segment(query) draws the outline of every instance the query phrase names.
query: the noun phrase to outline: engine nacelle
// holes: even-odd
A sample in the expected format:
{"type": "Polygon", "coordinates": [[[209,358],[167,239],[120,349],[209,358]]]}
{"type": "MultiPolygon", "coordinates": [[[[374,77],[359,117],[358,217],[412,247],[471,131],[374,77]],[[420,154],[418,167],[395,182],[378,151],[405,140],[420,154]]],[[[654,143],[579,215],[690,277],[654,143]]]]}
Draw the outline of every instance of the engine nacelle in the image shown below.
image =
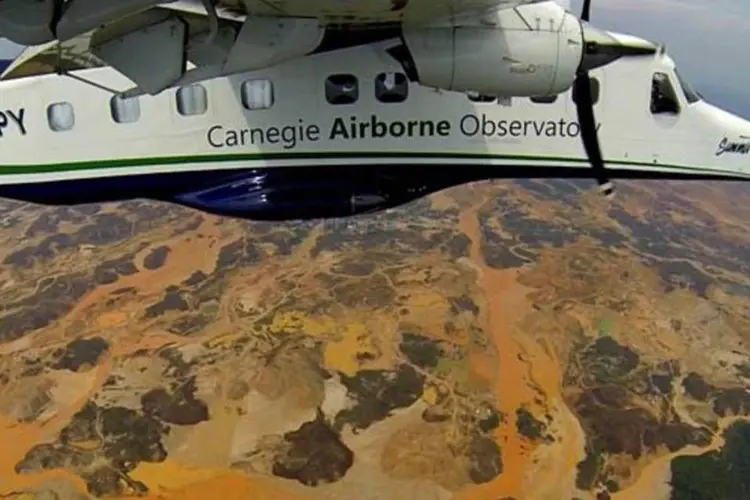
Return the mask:
{"type": "Polygon", "coordinates": [[[0,35],[22,45],[39,45],[55,40],[65,41],[110,22],[135,13],[146,10],[158,4],[170,3],[175,0],[70,0],[58,7],[55,0],[0,0],[0,35]]]}
{"type": "Polygon", "coordinates": [[[426,86],[463,92],[470,91],[496,96],[543,96],[560,94],[572,86],[583,55],[583,31],[580,21],[555,2],[547,2],[526,5],[515,9],[501,9],[488,16],[461,24],[404,29],[403,37],[413,66],[411,77],[426,86]]]}
{"type": "Polygon", "coordinates": [[[51,26],[55,8],[53,0],[44,0],[33,2],[26,0],[6,0],[0,2],[0,37],[5,38],[22,45],[35,45],[45,43],[55,38],[51,26]]]}

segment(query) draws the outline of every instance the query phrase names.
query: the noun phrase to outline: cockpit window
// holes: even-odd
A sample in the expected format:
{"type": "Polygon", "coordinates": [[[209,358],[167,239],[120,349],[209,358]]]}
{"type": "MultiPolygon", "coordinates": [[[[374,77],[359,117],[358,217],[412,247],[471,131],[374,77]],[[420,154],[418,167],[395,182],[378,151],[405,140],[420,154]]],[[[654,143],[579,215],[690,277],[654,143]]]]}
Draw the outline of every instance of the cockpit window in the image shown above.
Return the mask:
{"type": "Polygon", "coordinates": [[[677,97],[674,89],[667,74],[659,72],[654,74],[652,80],[650,109],[653,114],[678,114],[680,110],[677,97]]]}
{"type": "Polygon", "coordinates": [[[679,84],[688,103],[692,104],[697,102],[701,100],[700,94],[694,90],[687,80],[675,69],[675,73],[679,84]]]}

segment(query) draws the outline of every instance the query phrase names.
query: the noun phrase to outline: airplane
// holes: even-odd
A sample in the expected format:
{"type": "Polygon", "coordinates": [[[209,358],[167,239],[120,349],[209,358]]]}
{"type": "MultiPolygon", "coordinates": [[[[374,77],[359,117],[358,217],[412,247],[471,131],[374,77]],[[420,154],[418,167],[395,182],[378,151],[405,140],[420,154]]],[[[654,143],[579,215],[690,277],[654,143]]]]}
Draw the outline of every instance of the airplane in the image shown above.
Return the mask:
{"type": "Polygon", "coordinates": [[[326,0],[277,2],[112,0],[0,0],[0,35],[29,46],[0,74],[0,197],[48,205],[72,205],[142,198],[175,203],[213,214],[257,220],[297,220],[346,217],[393,208],[442,189],[479,180],[517,178],[594,178],[605,195],[613,195],[612,178],[750,180],[750,122],[706,102],[680,73],[665,47],[634,36],[600,30],[590,25],[590,1],[586,1],[578,18],[565,0],[326,0]]]}

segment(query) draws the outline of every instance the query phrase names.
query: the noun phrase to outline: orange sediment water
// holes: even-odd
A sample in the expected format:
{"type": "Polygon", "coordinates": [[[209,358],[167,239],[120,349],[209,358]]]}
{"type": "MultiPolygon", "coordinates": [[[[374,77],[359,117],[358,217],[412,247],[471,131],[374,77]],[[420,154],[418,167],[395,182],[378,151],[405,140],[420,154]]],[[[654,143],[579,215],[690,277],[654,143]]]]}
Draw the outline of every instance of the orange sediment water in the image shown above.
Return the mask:
{"type": "MultiPolygon", "coordinates": [[[[84,481],[71,471],[63,469],[16,474],[15,467],[34,446],[41,444],[55,442],[61,430],[94,394],[98,392],[112,369],[112,360],[132,354],[141,349],[155,350],[168,345],[176,346],[199,342],[204,339],[190,339],[161,331],[150,330],[138,335],[110,335],[110,350],[100,360],[88,385],[75,394],[75,399],[59,409],[51,418],[33,423],[21,423],[0,413],[0,440],[3,444],[3,450],[0,454],[0,496],[32,489],[54,479],[67,481],[83,492],[87,489],[84,481]]],[[[139,473],[146,484],[155,491],[150,498],[173,498],[177,499],[212,498],[219,492],[225,499],[240,498],[303,498],[280,481],[260,478],[246,478],[238,471],[188,469],[169,461],[163,464],[145,464],[139,473]]],[[[146,294],[159,294],[166,284],[182,281],[196,270],[212,273],[219,247],[216,243],[221,238],[219,230],[209,217],[200,230],[205,238],[177,238],[169,244],[171,249],[165,265],[155,270],[141,269],[140,273],[124,277],[115,284],[102,286],[82,299],[64,319],[63,323],[85,319],[91,307],[105,300],[106,296],[116,289],[131,286],[146,294]]],[[[126,330],[130,325],[127,313],[120,311],[105,311],[98,319],[100,328],[104,326],[126,330]]],[[[316,240],[319,231],[314,231],[312,235],[290,259],[303,260],[316,240]]],[[[11,347],[10,351],[30,347],[30,343],[11,347]]],[[[37,335],[34,342],[49,340],[37,335]]]]}
{"type": "MultiPolygon", "coordinates": [[[[0,438],[3,444],[3,451],[0,455],[0,495],[4,495],[24,485],[20,483],[28,483],[30,479],[17,476],[15,470],[15,466],[33,446],[43,440],[44,434],[39,425],[20,423],[13,419],[0,414],[0,438]]],[[[38,480],[32,477],[31,484],[36,484],[38,480]]]]}
{"type": "Polygon", "coordinates": [[[508,314],[512,310],[518,311],[518,298],[512,298],[508,292],[513,280],[512,273],[494,270],[487,266],[481,254],[481,237],[477,215],[479,205],[462,213],[459,226],[472,242],[471,251],[471,260],[480,269],[479,282],[486,299],[486,316],[487,328],[497,351],[499,372],[496,378],[496,401],[500,411],[506,415],[506,421],[496,430],[496,438],[502,449],[503,473],[493,481],[484,485],[470,488],[457,498],[491,498],[498,495],[519,495],[522,477],[524,472],[528,455],[515,429],[516,423],[515,411],[522,404],[533,400],[533,395],[523,381],[525,368],[519,360],[520,353],[517,345],[511,335],[508,314]]]}
{"type": "MultiPolygon", "coordinates": [[[[493,499],[505,496],[528,498],[525,486],[527,477],[533,467],[532,460],[535,445],[522,437],[516,430],[516,410],[524,406],[538,418],[540,416],[535,400],[543,400],[556,405],[566,411],[560,392],[561,386],[560,364],[531,337],[518,330],[516,324],[531,307],[526,296],[529,290],[517,282],[517,270],[494,269],[487,266],[481,252],[481,236],[478,219],[478,213],[483,201],[461,214],[459,227],[471,239],[471,260],[480,271],[478,281],[486,300],[486,328],[494,344],[497,355],[495,383],[497,408],[505,415],[505,420],[496,431],[495,437],[502,450],[503,472],[494,480],[486,484],[469,487],[457,495],[457,499],[493,499]]],[[[578,454],[580,435],[578,429],[565,429],[560,439],[577,441],[571,446],[558,444],[557,448],[569,455],[561,460],[560,455],[548,458],[545,463],[554,461],[574,468],[579,459],[578,454]]],[[[556,467],[554,471],[549,469],[544,472],[567,476],[571,473],[566,467],[556,467]]],[[[477,360],[481,367],[478,371],[484,372],[487,366],[486,357],[480,355],[477,360]]],[[[545,477],[545,481],[556,482],[564,479],[560,477],[545,477]]],[[[566,427],[575,427],[575,419],[566,419],[566,427]]]]}
{"type": "Polygon", "coordinates": [[[133,498],[169,500],[202,500],[212,498],[220,498],[224,500],[242,500],[254,498],[266,500],[304,500],[309,497],[293,492],[294,486],[289,486],[274,478],[262,477],[248,478],[238,471],[215,469],[197,469],[184,467],[172,460],[156,464],[141,464],[130,476],[149,485],[149,496],[133,498]]]}
{"type": "Polygon", "coordinates": [[[188,278],[194,271],[212,272],[215,264],[219,246],[215,244],[220,238],[219,230],[213,218],[207,218],[200,227],[199,231],[205,238],[190,238],[182,237],[169,243],[170,251],[165,265],[153,270],[142,268],[139,272],[129,276],[124,276],[112,284],[100,286],[81,300],[66,317],[69,322],[85,319],[88,308],[100,302],[114,290],[131,287],[137,288],[140,294],[161,294],[163,290],[163,283],[176,283],[188,278]]]}
{"type": "Polygon", "coordinates": [[[249,500],[253,499],[272,500],[308,500],[313,497],[300,494],[287,489],[279,482],[262,478],[247,479],[238,472],[229,472],[223,471],[211,478],[198,480],[184,486],[171,489],[162,489],[157,492],[152,491],[144,496],[134,496],[118,497],[123,500],[203,500],[217,498],[223,500],[249,500]]]}
{"type": "Polygon", "coordinates": [[[651,461],[642,469],[633,483],[619,492],[612,494],[612,500],[640,500],[644,498],[651,498],[655,500],[663,499],[668,500],[671,492],[669,481],[671,476],[670,463],[673,459],[682,456],[695,456],[718,450],[724,446],[725,442],[722,432],[736,422],[749,420],[745,417],[725,417],[718,422],[718,429],[710,444],[704,447],[694,446],[688,446],[676,452],[663,455],[651,461]]]}
{"type": "Polygon", "coordinates": [[[0,440],[3,444],[3,450],[0,454],[0,495],[5,495],[12,491],[21,491],[55,478],[65,478],[85,492],[85,483],[80,478],[71,472],[63,470],[42,471],[20,475],[16,474],[15,467],[34,446],[41,444],[55,441],[59,433],[72,417],[86,402],[92,393],[96,391],[105,380],[110,369],[110,358],[107,357],[97,366],[94,379],[88,392],[84,393],[70,405],[62,409],[51,418],[43,423],[20,423],[10,418],[0,415],[0,440]]]}

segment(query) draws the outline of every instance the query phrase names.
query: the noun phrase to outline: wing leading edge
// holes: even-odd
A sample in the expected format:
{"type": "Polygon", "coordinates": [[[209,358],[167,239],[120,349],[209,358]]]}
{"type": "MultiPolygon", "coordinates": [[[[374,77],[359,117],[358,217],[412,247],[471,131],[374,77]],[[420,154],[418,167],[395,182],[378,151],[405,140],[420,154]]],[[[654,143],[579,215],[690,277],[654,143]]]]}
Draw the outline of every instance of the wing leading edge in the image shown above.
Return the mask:
{"type": "MultiPolygon", "coordinates": [[[[338,27],[348,30],[366,30],[387,25],[407,24],[416,25],[434,22],[447,23],[452,19],[488,10],[509,9],[526,4],[538,3],[544,0],[215,0],[217,18],[240,27],[248,18],[317,19],[321,26],[338,27]]],[[[191,31],[206,31],[212,20],[205,6],[209,0],[172,0],[111,21],[94,30],[82,33],[62,41],[54,40],[38,45],[31,44],[15,61],[0,68],[1,79],[6,79],[54,71],[62,72],[107,64],[94,54],[90,45],[93,37],[108,31],[113,31],[113,35],[104,35],[105,39],[117,35],[123,24],[130,30],[150,25],[162,13],[174,12],[190,22],[191,31]],[[28,70],[32,65],[21,64],[31,58],[44,61],[44,67],[29,71],[14,71],[22,65],[28,70]]],[[[67,0],[73,4],[79,0],[67,0]]],[[[148,0],[140,0],[145,6],[148,0]]]]}
{"type": "MultiPolygon", "coordinates": [[[[284,17],[315,17],[325,23],[342,24],[362,24],[392,22],[400,22],[419,23],[448,18],[455,15],[489,9],[497,9],[512,8],[520,5],[538,2],[542,0],[343,0],[219,0],[218,4],[226,11],[241,15],[268,15],[284,17]]],[[[165,7],[193,4],[202,5],[202,0],[188,0],[175,2],[165,7]]]]}

